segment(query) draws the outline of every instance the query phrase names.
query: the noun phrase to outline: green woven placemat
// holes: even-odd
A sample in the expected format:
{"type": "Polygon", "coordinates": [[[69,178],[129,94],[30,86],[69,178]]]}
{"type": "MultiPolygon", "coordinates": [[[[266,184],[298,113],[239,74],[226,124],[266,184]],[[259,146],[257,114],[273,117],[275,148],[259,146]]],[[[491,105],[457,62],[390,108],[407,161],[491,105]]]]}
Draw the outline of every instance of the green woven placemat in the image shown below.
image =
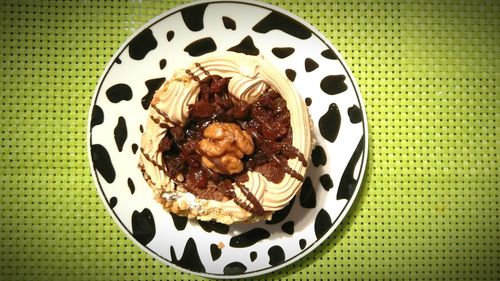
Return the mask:
{"type": "MultiPolygon", "coordinates": [[[[342,224],[325,243],[303,259],[264,278],[296,280],[336,278],[341,279],[500,279],[499,173],[500,149],[500,1],[328,1],[305,3],[298,1],[271,1],[276,5],[289,10],[313,24],[340,50],[357,79],[365,101],[369,122],[369,162],[365,181],[359,198],[342,224]]],[[[0,213],[0,280],[144,280],[197,279],[194,275],[182,273],[160,263],[134,245],[113,221],[99,198],[91,178],[86,149],[86,125],[91,98],[98,79],[109,59],[127,37],[145,22],[181,2],[123,1],[0,1],[1,82],[0,213]]]]}

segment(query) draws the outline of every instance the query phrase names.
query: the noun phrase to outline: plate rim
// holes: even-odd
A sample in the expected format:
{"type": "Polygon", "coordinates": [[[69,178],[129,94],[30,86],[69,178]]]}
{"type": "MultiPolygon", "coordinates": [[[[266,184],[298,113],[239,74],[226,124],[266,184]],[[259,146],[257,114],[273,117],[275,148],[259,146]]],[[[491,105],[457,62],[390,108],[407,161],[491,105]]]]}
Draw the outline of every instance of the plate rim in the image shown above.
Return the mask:
{"type": "Polygon", "coordinates": [[[304,19],[293,13],[280,7],[270,4],[262,2],[249,0],[200,0],[175,6],[162,12],[142,25],[127,37],[109,60],[100,76],[93,93],[88,114],[86,138],[88,161],[95,187],[98,191],[99,196],[103,202],[107,211],[112,217],[114,221],[119,227],[134,244],[153,257],[162,263],[177,270],[188,273],[208,278],[216,278],[229,279],[254,277],[270,273],[279,270],[296,262],[306,256],[321,245],[337,229],[339,225],[345,218],[351,209],[366,178],[365,176],[368,156],[368,147],[369,140],[367,114],[365,106],[357,83],[350,69],[338,49],[316,28],[304,19]],[[254,6],[281,13],[297,21],[311,31],[322,43],[335,52],[342,67],[348,76],[355,93],[358,102],[363,115],[362,125],[363,129],[363,150],[360,168],[356,186],[352,195],[337,217],[336,217],[328,231],[319,239],[315,241],[299,253],[289,259],[278,265],[236,275],[217,274],[192,271],[188,269],[178,266],[137,241],[121,220],[110,206],[107,198],[103,191],[93,163],[91,150],[92,142],[92,130],[91,123],[93,110],[100,92],[102,84],[111,68],[115,63],[116,59],[123,53],[133,39],[144,30],[151,27],[165,18],[170,16],[186,8],[204,3],[209,4],[226,3],[243,4],[254,6]]]}

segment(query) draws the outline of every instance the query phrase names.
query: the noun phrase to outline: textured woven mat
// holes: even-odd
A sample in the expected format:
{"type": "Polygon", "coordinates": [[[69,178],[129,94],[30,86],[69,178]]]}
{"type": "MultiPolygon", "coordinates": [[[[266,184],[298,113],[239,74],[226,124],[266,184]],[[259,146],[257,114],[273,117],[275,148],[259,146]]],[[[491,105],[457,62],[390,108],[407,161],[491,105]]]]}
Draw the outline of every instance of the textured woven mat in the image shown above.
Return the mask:
{"type": "MultiPolygon", "coordinates": [[[[335,278],[414,279],[500,279],[499,173],[500,149],[500,1],[395,1],[350,1],[302,3],[298,1],[272,1],[277,5],[303,17],[325,34],[342,53],[358,81],[365,101],[369,122],[369,162],[365,182],[356,204],[341,225],[325,243],[300,261],[265,278],[296,280],[335,278]]],[[[182,273],[160,263],[144,252],[125,236],[104,208],[91,178],[86,149],[86,127],[90,101],[98,79],[111,56],[130,34],[148,20],[179,3],[143,1],[43,1],[0,1],[1,83],[0,212],[0,280],[140,280],[197,279],[194,275],[182,273]]]]}

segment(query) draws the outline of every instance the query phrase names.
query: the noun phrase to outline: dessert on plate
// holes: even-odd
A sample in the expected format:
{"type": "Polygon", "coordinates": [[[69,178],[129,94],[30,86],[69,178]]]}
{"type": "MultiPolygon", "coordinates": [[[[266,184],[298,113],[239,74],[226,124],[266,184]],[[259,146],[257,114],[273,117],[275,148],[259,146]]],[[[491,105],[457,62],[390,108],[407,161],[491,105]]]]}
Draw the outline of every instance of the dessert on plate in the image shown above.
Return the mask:
{"type": "Polygon", "coordinates": [[[209,54],[198,58],[186,68],[180,69],[155,92],[149,108],[146,127],[141,140],[141,151],[139,165],[144,177],[154,192],[156,200],[168,211],[179,215],[206,221],[211,220],[227,224],[238,222],[253,222],[271,218],[274,212],[285,207],[301,188],[314,140],[311,130],[311,120],[305,104],[289,80],[261,56],[250,56],[238,53],[226,52],[209,54]]]}

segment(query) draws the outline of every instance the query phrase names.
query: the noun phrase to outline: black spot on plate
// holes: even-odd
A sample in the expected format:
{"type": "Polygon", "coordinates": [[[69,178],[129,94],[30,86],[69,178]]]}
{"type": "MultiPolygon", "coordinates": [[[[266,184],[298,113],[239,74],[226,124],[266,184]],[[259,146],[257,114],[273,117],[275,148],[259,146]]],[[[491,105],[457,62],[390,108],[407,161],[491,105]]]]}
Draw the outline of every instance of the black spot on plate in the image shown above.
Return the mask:
{"type": "Polygon", "coordinates": [[[325,77],[324,77],[320,83],[320,87],[323,91],[324,92],[329,95],[335,95],[343,92],[347,90],[347,86],[344,81],[345,81],[346,77],[343,75],[330,75],[325,77]]]}
{"type": "Polygon", "coordinates": [[[118,120],[117,124],[114,130],[114,138],[119,152],[121,152],[123,148],[125,142],[127,138],[127,131],[126,122],[125,120],[121,115],[118,120]]]}
{"type": "Polygon", "coordinates": [[[330,176],[331,175],[325,174],[321,176],[320,177],[319,179],[321,184],[326,191],[329,191],[333,186],[333,182],[330,176]]]}
{"type": "Polygon", "coordinates": [[[167,62],[166,59],[161,59],[159,63],[159,66],[162,71],[166,66],[167,62]]]}
{"type": "Polygon", "coordinates": [[[110,208],[113,209],[117,204],[117,198],[115,197],[111,197],[109,203],[110,208]]]}
{"type": "Polygon", "coordinates": [[[127,101],[131,99],[132,97],[132,91],[130,87],[126,84],[121,83],[114,85],[107,89],[106,94],[107,98],[113,103],[117,103],[121,101],[127,101]]]}
{"type": "Polygon", "coordinates": [[[291,201],[284,208],[273,213],[272,218],[271,220],[266,221],[266,224],[276,224],[284,220],[288,215],[293,206],[295,198],[294,196],[291,201]]]}
{"type": "Polygon", "coordinates": [[[144,246],[148,244],[154,237],[156,233],[155,224],[153,215],[149,209],[145,208],[142,212],[134,211],[132,215],[132,234],[135,239],[144,246]]]}
{"type": "Polygon", "coordinates": [[[224,224],[214,221],[204,221],[198,220],[199,225],[203,228],[203,230],[209,233],[213,231],[214,231],[221,234],[227,234],[229,231],[229,225],[224,224]]]}
{"type": "Polygon", "coordinates": [[[340,129],[341,121],[341,117],[340,112],[338,107],[335,103],[331,103],[329,107],[327,112],[322,116],[320,118],[318,124],[319,129],[322,136],[328,141],[333,143],[336,139],[338,135],[340,129]]]}
{"type": "Polygon", "coordinates": [[[314,224],[315,234],[318,240],[319,239],[326,234],[331,227],[333,223],[332,224],[331,218],[327,211],[323,209],[321,209],[318,213],[315,220],[315,226],[314,224]]]}
{"type": "Polygon", "coordinates": [[[224,16],[222,18],[225,29],[236,30],[236,22],[232,19],[228,17],[224,16]]]}
{"type": "Polygon", "coordinates": [[[150,28],[144,30],[131,40],[129,44],[129,55],[132,59],[137,60],[142,60],[148,53],[156,48],[158,44],[150,28]]]}
{"type": "Polygon", "coordinates": [[[138,145],[134,143],[135,144],[131,144],[133,145],[131,146],[133,154],[137,154],[136,153],[138,149],[138,145]]]}
{"type": "Polygon", "coordinates": [[[250,253],[250,259],[252,262],[255,261],[258,255],[257,256],[257,252],[253,251],[250,253]]]}
{"type": "MultiPolygon", "coordinates": [[[[144,133],[144,130],[143,125],[140,125],[139,128],[140,132],[143,133],[144,133]]],[[[149,103],[150,103],[150,102],[149,101],[149,103]]]]}
{"type": "Polygon", "coordinates": [[[283,14],[273,11],[272,12],[255,25],[252,29],[256,32],[261,33],[266,33],[272,30],[280,30],[292,36],[296,37],[300,39],[306,39],[312,36],[311,31],[299,22],[292,18],[283,14]]]}
{"type": "Polygon", "coordinates": [[[223,271],[225,275],[239,275],[245,273],[245,272],[247,269],[245,265],[239,262],[233,262],[229,264],[228,264],[224,267],[223,271]]]}
{"type": "Polygon", "coordinates": [[[186,46],[184,50],[186,52],[190,55],[194,57],[197,57],[217,50],[217,47],[215,41],[210,37],[206,37],[195,41],[186,46]]]}
{"type": "Polygon", "coordinates": [[[186,226],[188,221],[187,217],[176,215],[178,214],[170,213],[173,222],[176,229],[180,231],[185,229],[186,226]]]}
{"type": "Polygon", "coordinates": [[[312,161],[314,166],[317,167],[320,165],[325,165],[327,161],[327,157],[325,151],[322,147],[323,146],[316,145],[312,152],[312,161]]]}
{"type": "Polygon", "coordinates": [[[122,62],[120,58],[116,58],[115,61],[115,63],[119,64],[123,63],[122,62]]]}
{"type": "Polygon", "coordinates": [[[175,34],[175,32],[171,30],[167,32],[166,36],[168,41],[170,42],[173,38],[175,34]]]}
{"type": "Polygon", "coordinates": [[[305,247],[306,247],[307,243],[305,239],[300,239],[299,242],[299,246],[302,251],[305,247]]]}
{"type": "Polygon", "coordinates": [[[316,196],[314,188],[311,181],[310,177],[306,177],[306,178],[303,183],[302,187],[300,191],[300,203],[303,208],[315,208],[316,204],[316,196]]]}
{"type": "Polygon", "coordinates": [[[218,246],[217,244],[211,244],[210,246],[210,250],[212,258],[213,261],[217,260],[221,255],[222,251],[221,250],[218,246]]]}
{"type": "Polygon", "coordinates": [[[293,235],[294,231],[294,223],[293,221],[289,221],[285,223],[281,226],[281,229],[286,233],[290,235],[293,235]]]}
{"type": "Polygon", "coordinates": [[[286,75],[288,79],[292,82],[295,80],[296,76],[296,72],[294,70],[290,69],[286,69],[285,72],[286,75]]]}
{"type": "Polygon", "coordinates": [[[250,55],[255,56],[259,54],[259,49],[255,46],[253,41],[251,37],[250,36],[246,36],[239,44],[228,49],[228,51],[229,51],[246,54],[246,55],[250,55]]]}
{"type": "MultiPolygon", "coordinates": [[[[151,79],[146,81],[145,84],[148,90],[148,93],[141,99],[141,103],[144,109],[146,110],[148,109],[152,99],[157,89],[159,89],[166,79],[164,78],[154,78],[156,79],[151,79]]],[[[141,130],[142,134],[143,130],[141,130]]]]}
{"type": "Polygon", "coordinates": [[[347,199],[349,200],[352,196],[355,190],[358,180],[354,178],[354,171],[355,167],[361,156],[364,148],[364,136],[362,136],[342,175],[337,193],[337,200],[342,199],[347,199]]]}
{"type": "Polygon", "coordinates": [[[269,260],[269,264],[272,266],[276,266],[283,263],[285,260],[285,255],[284,251],[281,247],[276,245],[277,246],[273,246],[268,250],[269,260]]]}
{"type": "Polygon", "coordinates": [[[358,123],[362,121],[363,119],[363,117],[362,112],[358,106],[354,105],[348,108],[348,115],[351,122],[352,123],[358,123]]]}
{"type": "Polygon", "coordinates": [[[242,248],[251,246],[261,240],[266,239],[270,237],[270,233],[266,230],[262,228],[255,228],[250,230],[239,235],[235,236],[230,239],[230,246],[236,248],[242,248]]]}
{"type": "Polygon", "coordinates": [[[181,14],[184,22],[187,27],[192,31],[199,31],[203,29],[204,27],[204,22],[203,24],[205,10],[208,4],[204,3],[205,4],[192,5],[194,6],[187,7],[181,10],[181,14]]]}
{"type": "Polygon", "coordinates": [[[102,109],[98,105],[94,105],[92,112],[90,125],[92,129],[94,126],[102,124],[104,121],[104,113],[102,109]]]}
{"type": "Polygon", "coordinates": [[[170,250],[172,258],[172,263],[186,269],[196,272],[200,272],[205,273],[205,268],[200,258],[196,244],[193,238],[189,238],[185,246],[181,259],[177,259],[177,255],[175,253],[173,246],[170,247],[170,250]]]}
{"type": "Polygon", "coordinates": [[[309,97],[308,96],[305,100],[306,105],[309,106],[312,104],[312,99],[309,97]]]}
{"type": "Polygon", "coordinates": [[[334,50],[328,49],[327,49],[323,51],[322,50],[321,55],[324,57],[328,59],[335,60],[339,59],[338,58],[338,56],[332,51],[334,50]]]}
{"type": "Polygon", "coordinates": [[[310,58],[306,58],[304,63],[306,72],[310,72],[318,68],[319,67],[318,63],[314,61],[314,60],[310,58]]]}
{"type": "Polygon", "coordinates": [[[135,192],[135,187],[134,183],[131,178],[128,178],[127,183],[128,186],[131,193],[132,194],[136,193],[135,192]]]}
{"type": "Polygon", "coordinates": [[[91,146],[91,155],[94,167],[108,183],[114,182],[116,175],[111,159],[108,152],[105,147],[99,144],[95,144],[91,146]]]}
{"type": "Polygon", "coordinates": [[[272,53],[277,57],[282,59],[287,57],[294,53],[295,49],[291,47],[276,47],[272,49],[272,53]]]}

